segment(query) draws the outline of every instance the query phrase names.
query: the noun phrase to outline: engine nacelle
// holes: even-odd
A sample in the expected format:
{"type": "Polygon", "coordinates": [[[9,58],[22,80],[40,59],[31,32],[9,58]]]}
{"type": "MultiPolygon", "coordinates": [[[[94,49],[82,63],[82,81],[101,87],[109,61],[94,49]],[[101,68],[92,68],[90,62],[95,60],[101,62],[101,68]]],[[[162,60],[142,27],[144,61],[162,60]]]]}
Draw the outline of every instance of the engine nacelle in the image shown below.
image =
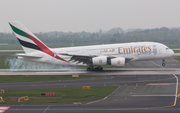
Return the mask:
{"type": "Polygon", "coordinates": [[[123,57],[117,57],[119,58],[115,58],[111,59],[111,65],[114,66],[124,66],[125,64],[125,58],[123,57]]]}
{"type": "Polygon", "coordinates": [[[99,66],[106,65],[107,65],[107,56],[99,56],[101,57],[96,57],[92,58],[92,61],[93,65],[99,66]]]}

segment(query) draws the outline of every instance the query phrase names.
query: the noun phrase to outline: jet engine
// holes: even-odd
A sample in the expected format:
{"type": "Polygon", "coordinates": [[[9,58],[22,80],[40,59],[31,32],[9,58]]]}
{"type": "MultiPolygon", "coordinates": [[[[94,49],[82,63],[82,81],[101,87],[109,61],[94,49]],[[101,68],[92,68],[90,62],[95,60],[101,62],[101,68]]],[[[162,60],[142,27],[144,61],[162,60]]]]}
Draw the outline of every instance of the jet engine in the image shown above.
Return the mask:
{"type": "Polygon", "coordinates": [[[111,65],[114,66],[124,66],[125,64],[125,58],[123,57],[117,57],[119,58],[115,58],[111,59],[111,65]]]}
{"type": "Polygon", "coordinates": [[[96,57],[92,58],[92,61],[93,65],[99,66],[106,65],[107,65],[107,56],[99,56],[101,57],[96,57]]]}

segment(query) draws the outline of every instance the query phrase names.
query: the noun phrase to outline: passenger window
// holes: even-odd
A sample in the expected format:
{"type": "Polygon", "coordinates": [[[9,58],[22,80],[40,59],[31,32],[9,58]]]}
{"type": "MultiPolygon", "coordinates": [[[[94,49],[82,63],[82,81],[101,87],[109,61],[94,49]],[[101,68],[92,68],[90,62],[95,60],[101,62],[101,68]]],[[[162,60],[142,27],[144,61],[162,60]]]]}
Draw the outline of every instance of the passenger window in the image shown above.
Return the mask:
{"type": "Polygon", "coordinates": [[[166,48],[167,51],[169,48],[166,48]]]}

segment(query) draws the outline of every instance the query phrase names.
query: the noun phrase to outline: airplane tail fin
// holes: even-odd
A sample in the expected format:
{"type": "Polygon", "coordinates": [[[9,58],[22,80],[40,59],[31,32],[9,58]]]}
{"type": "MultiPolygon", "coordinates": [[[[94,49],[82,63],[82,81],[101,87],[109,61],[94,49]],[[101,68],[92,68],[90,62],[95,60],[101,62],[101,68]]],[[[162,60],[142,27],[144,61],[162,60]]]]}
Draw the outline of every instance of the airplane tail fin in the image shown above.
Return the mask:
{"type": "Polygon", "coordinates": [[[41,51],[53,55],[54,53],[41,41],[29,30],[22,24],[20,22],[16,21],[11,21],[13,22],[9,22],[9,24],[12,29],[14,33],[21,45],[26,54],[33,53],[31,52],[41,51]]]}
{"type": "MultiPolygon", "coordinates": [[[[55,53],[50,50],[52,49],[50,49],[41,41],[30,31],[24,26],[19,22],[15,21],[11,22],[9,22],[9,24],[14,32],[21,45],[25,52],[27,54],[38,51],[41,51],[53,57],[62,61],[69,62],[65,60],[57,55],[53,54],[55,53]]],[[[20,55],[24,57],[26,56],[27,57],[31,57],[32,59],[32,56],[30,55],[20,55]]],[[[39,59],[39,56],[33,56],[37,58],[38,57],[39,59]]]]}

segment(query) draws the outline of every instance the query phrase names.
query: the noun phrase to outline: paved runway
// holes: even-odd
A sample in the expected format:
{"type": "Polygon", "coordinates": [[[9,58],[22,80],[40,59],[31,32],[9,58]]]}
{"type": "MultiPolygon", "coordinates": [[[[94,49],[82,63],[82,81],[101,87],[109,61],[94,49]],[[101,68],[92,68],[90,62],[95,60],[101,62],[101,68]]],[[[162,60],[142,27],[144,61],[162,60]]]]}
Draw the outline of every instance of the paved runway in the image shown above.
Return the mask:
{"type": "MultiPolygon", "coordinates": [[[[145,62],[133,62],[131,66],[127,64],[127,68],[121,69],[115,69],[109,70],[111,69],[105,70],[104,74],[92,72],[88,73],[90,75],[98,74],[100,77],[82,79],[68,80],[61,80],[41,82],[35,82],[13,83],[0,83],[0,87],[6,90],[10,90],[31,89],[68,88],[81,87],[84,85],[89,85],[93,87],[119,86],[113,93],[101,100],[88,102],[83,102],[74,104],[73,102],[67,103],[57,103],[21,104],[23,103],[15,104],[4,104],[0,103],[0,106],[10,106],[10,108],[4,112],[7,113],[33,113],[31,112],[38,113],[57,113],[61,112],[74,113],[90,113],[94,112],[107,113],[111,112],[112,113],[127,112],[132,113],[130,112],[140,113],[138,112],[145,113],[143,112],[150,113],[156,113],[160,112],[167,113],[171,112],[172,113],[180,113],[180,99],[179,101],[180,93],[179,80],[180,76],[179,71],[180,63],[171,59],[166,62],[168,69],[160,67],[161,61],[145,62]],[[147,68],[142,69],[141,65],[147,68]],[[148,71],[151,71],[149,72],[154,74],[148,74],[148,71]],[[131,75],[129,71],[134,74],[131,75]],[[120,76],[116,76],[119,74],[120,76]]],[[[57,73],[61,73],[61,71],[56,71],[57,73]]]]}
{"type": "MultiPolygon", "coordinates": [[[[77,104],[72,103],[74,102],[68,103],[55,103],[33,104],[0,104],[2,106],[12,106],[5,113],[11,113],[18,112],[16,113],[33,112],[37,113],[42,112],[48,113],[55,112],[69,112],[67,113],[75,112],[77,113],[82,112],[86,112],[90,113],[95,112],[132,112],[155,112],[153,111],[160,112],[179,112],[180,108],[178,96],[179,92],[179,80],[173,75],[157,75],[151,76],[147,75],[131,76],[110,76],[105,78],[105,76],[98,78],[91,79],[67,80],[63,80],[58,86],[58,81],[54,81],[48,82],[50,84],[45,86],[46,87],[52,84],[57,85],[57,87],[61,88],[60,86],[66,83],[68,88],[76,87],[80,87],[87,82],[88,85],[93,86],[104,86],[105,83],[107,87],[108,86],[119,86],[117,90],[116,90],[110,95],[102,100],[95,101],[89,102],[84,102],[77,104]]],[[[18,83],[18,85],[8,84],[4,84],[7,88],[11,88],[18,89],[18,87],[22,88],[24,83],[18,83]]],[[[26,87],[34,89],[37,87],[41,89],[43,83],[39,86],[26,86],[26,87]]],[[[179,75],[175,75],[178,77],[179,79],[179,75]]],[[[35,82],[35,85],[39,83],[35,82]]]]}
{"type": "Polygon", "coordinates": [[[102,72],[87,72],[86,69],[49,69],[39,69],[41,70],[33,69],[0,69],[0,75],[71,75],[75,74],[84,75],[145,75],[143,74],[150,75],[166,75],[174,73],[175,74],[180,74],[180,62],[172,58],[168,58],[170,59],[166,59],[166,64],[165,68],[161,66],[162,62],[161,60],[144,61],[132,62],[126,63],[125,67],[123,68],[118,68],[104,69],[104,71],[102,72]]]}
{"type": "Polygon", "coordinates": [[[36,71],[30,70],[23,71],[9,70],[0,70],[0,75],[72,75],[76,74],[81,75],[145,75],[143,74],[150,75],[155,75],[153,74],[160,75],[168,75],[173,73],[176,74],[180,74],[180,72],[179,68],[169,68],[165,69],[161,68],[143,68],[114,68],[110,69],[104,69],[104,71],[102,72],[89,72],[84,69],[72,69],[71,71],[63,70],[53,70],[49,71],[45,70],[34,70],[36,71]]]}

